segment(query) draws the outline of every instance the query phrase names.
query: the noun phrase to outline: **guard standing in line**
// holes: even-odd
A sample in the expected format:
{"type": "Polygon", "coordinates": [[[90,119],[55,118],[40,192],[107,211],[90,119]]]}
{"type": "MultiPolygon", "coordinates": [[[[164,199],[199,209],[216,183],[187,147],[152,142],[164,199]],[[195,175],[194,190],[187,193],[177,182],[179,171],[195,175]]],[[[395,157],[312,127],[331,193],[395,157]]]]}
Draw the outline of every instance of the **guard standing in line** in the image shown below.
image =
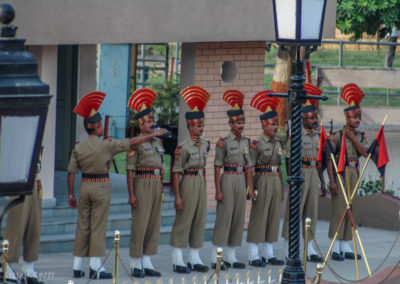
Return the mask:
{"type": "Polygon", "coordinates": [[[249,198],[253,200],[253,165],[251,161],[249,152],[250,140],[242,135],[245,122],[245,116],[242,109],[244,96],[239,90],[229,90],[224,93],[222,98],[233,108],[227,112],[229,119],[229,124],[232,130],[226,138],[220,138],[216,145],[216,152],[214,164],[215,168],[215,179],[217,207],[215,224],[212,241],[213,245],[212,254],[212,268],[215,269],[217,258],[216,251],[217,247],[224,246],[225,257],[224,262],[225,266],[239,269],[243,269],[247,266],[237,260],[235,252],[235,247],[241,246],[244,226],[246,203],[246,191],[248,191],[249,198]],[[223,166],[224,172],[221,179],[220,171],[223,166]]]}
{"type": "Polygon", "coordinates": [[[82,269],[82,265],[83,257],[90,257],[90,279],[111,279],[113,274],[106,272],[101,262],[101,256],[105,256],[105,237],[111,198],[111,188],[109,178],[109,171],[114,155],[125,151],[129,151],[131,147],[149,140],[156,136],[163,135],[167,130],[162,130],[155,133],[129,139],[114,140],[110,139],[106,140],[99,139],[103,134],[103,127],[101,115],[97,112],[106,94],[99,92],[93,92],[83,97],[74,110],[75,113],[84,117],[84,126],[89,136],[86,140],[76,145],[72,153],[68,169],[68,189],[69,195],[68,202],[70,207],[74,209],[78,207],[78,219],[73,253],[74,257],[73,266],[73,272],[74,278],[80,278],[84,276],[82,269]],[[75,175],[80,169],[82,172],[82,179],[80,185],[78,205],[74,192],[74,183],[75,175]]]}
{"type": "Polygon", "coordinates": [[[283,200],[283,190],[281,168],[281,162],[282,148],[281,141],[276,136],[278,128],[277,113],[275,110],[279,102],[279,98],[267,96],[270,90],[265,90],[255,95],[249,105],[262,112],[260,119],[262,124],[263,134],[257,140],[253,140],[250,146],[250,156],[255,167],[254,188],[257,193],[255,200],[253,199],[247,235],[249,264],[258,267],[263,267],[267,264],[276,265],[283,265],[283,261],[276,258],[273,251],[273,243],[278,241],[280,218],[281,204],[283,200]],[[258,243],[262,243],[262,258],[259,257],[258,248],[258,243]]]}
{"type": "MultiPolygon", "coordinates": [[[[303,126],[302,137],[302,166],[301,175],[304,179],[304,183],[302,184],[300,209],[302,221],[302,230],[304,239],[305,225],[305,218],[311,218],[311,231],[309,235],[308,248],[308,261],[319,263],[323,261],[322,257],[318,255],[313,246],[313,240],[315,236],[318,213],[319,184],[321,184],[322,195],[326,194],[325,182],[317,161],[319,146],[320,134],[316,131],[317,125],[317,112],[318,100],[307,100],[302,109],[302,122],[303,126]]],[[[287,198],[287,203],[284,222],[282,231],[282,235],[287,243],[289,235],[289,198],[287,198]]],[[[317,87],[310,84],[305,84],[306,93],[310,95],[321,95],[322,91],[317,87]]],[[[290,175],[290,139],[288,139],[286,150],[286,164],[288,175],[290,175]]]]}
{"type": "MultiPolygon", "coordinates": [[[[359,105],[364,96],[362,90],[355,84],[348,84],[343,87],[341,95],[342,100],[349,106],[343,110],[346,117],[346,125],[338,132],[333,135],[332,140],[332,145],[337,163],[342,146],[342,137],[345,136],[346,144],[346,152],[348,164],[343,175],[345,191],[350,196],[357,182],[359,175],[359,156],[367,157],[367,141],[365,133],[357,130],[360,124],[361,118],[361,109],[359,105]]],[[[332,161],[329,161],[327,169],[330,181],[331,201],[331,213],[328,237],[332,239],[334,237],[342,216],[346,209],[346,205],[343,193],[339,186],[336,176],[332,161]]],[[[348,242],[352,237],[352,226],[349,216],[347,215],[339,231],[337,240],[334,244],[331,257],[333,260],[342,261],[345,259],[355,259],[354,253],[348,242]]],[[[356,258],[361,259],[361,257],[358,253],[356,258]]]]}
{"type": "MultiPolygon", "coordinates": [[[[11,208],[8,212],[7,224],[5,231],[4,239],[9,240],[8,261],[11,263],[18,263],[20,254],[21,245],[23,245],[23,252],[22,273],[26,284],[33,284],[42,283],[44,282],[39,282],[37,273],[34,268],[34,264],[38,259],[40,242],[42,198],[42,186],[39,174],[41,167],[41,161],[43,150],[42,146],[39,160],[37,173],[35,179],[32,195],[25,195],[25,201],[11,208]]],[[[17,282],[17,277],[11,268],[7,263],[7,275],[6,277],[9,282],[17,282]]]]}
{"type": "Polygon", "coordinates": [[[191,86],[181,91],[181,95],[192,111],[185,114],[186,121],[190,136],[179,144],[175,151],[175,161],[173,169],[173,186],[175,194],[175,204],[176,214],[171,235],[172,257],[173,271],[179,273],[190,273],[190,271],[207,272],[209,268],[203,264],[199,254],[199,248],[203,247],[205,225],[206,221],[207,199],[205,172],[206,160],[210,147],[209,141],[201,137],[204,127],[204,109],[210,97],[209,93],[205,90],[196,86],[191,86]],[[182,249],[188,246],[190,247],[188,262],[187,267],[183,260],[182,249]]]}
{"type": "MultiPolygon", "coordinates": [[[[132,207],[132,217],[130,242],[131,274],[133,277],[142,278],[146,276],[160,277],[161,273],[155,270],[149,256],[157,253],[161,219],[161,210],[163,195],[163,156],[164,150],[162,142],[159,138],[155,137],[137,146],[134,150],[127,153],[127,179],[129,195],[129,203],[132,207]]],[[[137,111],[135,118],[137,120],[140,130],[141,135],[153,134],[155,130],[154,112],[151,108],[156,97],[156,93],[149,89],[141,89],[132,94],[127,107],[137,111]]]]}

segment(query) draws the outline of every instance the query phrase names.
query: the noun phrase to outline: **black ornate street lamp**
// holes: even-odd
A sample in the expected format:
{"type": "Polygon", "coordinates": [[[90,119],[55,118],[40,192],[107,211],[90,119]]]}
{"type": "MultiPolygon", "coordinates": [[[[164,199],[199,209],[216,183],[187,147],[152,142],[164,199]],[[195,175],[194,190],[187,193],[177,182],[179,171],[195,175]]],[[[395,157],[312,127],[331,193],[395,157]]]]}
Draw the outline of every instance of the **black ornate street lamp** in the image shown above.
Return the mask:
{"type": "Polygon", "coordinates": [[[305,275],[300,258],[300,226],[301,220],[300,211],[301,185],[304,180],[301,176],[301,158],[302,104],[307,99],[322,99],[326,101],[327,97],[315,96],[306,95],[304,88],[304,64],[300,57],[300,46],[309,46],[306,56],[316,50],[321,43],[322,33],[326,4],[326,0],[273,0],[275,26],[276,42],[282,45],[290,45],[296,47],[296,54],[293,54],[288,50],[293,62],[292,73],[288,94],[273,94],[273,96],[284,97],[288,98],[291,108],[291,147],[290,158],[291,176],[287,177],[290,187],[289,199],[290,197],[289,210],[289,249],[285,267],[283,272],[282,283],[305,283],[305,275]]]}
{"type": "Polygon", "coordinates": [[[37,72],[37,63],[35,58],[31,53],[27,52],[24,44],[25,40],[15,38],[17,27],[10,24],[15,15],[14,10],[10,4],[0,4],[0,21],[2,25],[0,37],[0,196],[23,195],[32,193],[42,141],[49,102],[51,97],[49,93],[49,86],[41,81],[37,72]]]}

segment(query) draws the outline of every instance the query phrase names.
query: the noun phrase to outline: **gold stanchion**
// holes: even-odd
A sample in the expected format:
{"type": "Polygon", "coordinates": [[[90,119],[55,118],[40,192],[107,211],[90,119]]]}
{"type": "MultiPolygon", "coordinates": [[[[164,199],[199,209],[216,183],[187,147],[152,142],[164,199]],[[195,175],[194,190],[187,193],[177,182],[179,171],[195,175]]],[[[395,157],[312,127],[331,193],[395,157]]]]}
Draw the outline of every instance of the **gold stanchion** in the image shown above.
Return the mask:
{"type": "Polygon", "coordinates": [[[173,279],[171,275],[168,282],[169,284],[173,284],[173,279]]]}
{"type": "Polygon", "coordinates": [[[309,233],[311,225],[311,218],[307,217],[305,221],[305,226],[304,239],[304,243],[303,260],[303,265],[304,275],[306,275],[306,271],[308,256],[308,249],[309,233]]]}
{"type": "MultiPolygon", "coordinates": [[[[237,271],[235,274],[235,276],[236,284],[239,284],[240,282],[240,275],[237,271]]],[[[399,219],[400,217],[400,211],[399,213],[399,219]]]]}
{"type": "Polygon", "coordinates": [[[222,260],[223,249],[220,247],[219,246],[216,250],[217,255],[216,272],[216,283],[219,284],[221,268],[222,260]]]}
{"type": "Polygon", "coordinates": [[[163,284],[163,282],[162,278],[158,278],[156,281],[156,284],[163,284]]]}
{"type": "Polygon", "coordinates": [[[352,228],[352,235],[353,249],[355,258],[355,262],[356,270],[357,280],[360,280],[359,268],[358,261],[357,249],[355,237],[355,230],[353,226],[352,228]]]}
{"type": "Polygon", "coordinates": [[[72,280],[68,280],[67,284],[74,284],[74,281],[72,280]]]}
{"type": "Polygon", "coordinates": [[[281,269],[283,268],[279,269],[279,276],[278,283],[282,283],[282,276],[283,270],[281,269]]]}
{"type": "Polygon", "coordinates": [[[319,263],[318,265],[317,263],[317,266],[316,271],[317,269],[317,274],[316,278],[314,282],[314,284],[320,284],[322,279],[322,274],[324,267],[324,265],[319,263]]]}
{"type": "Polygon", "coordinates": [[[7,274],[7,267],[8,269],[7,261],[9,245],[9,241],[7,240],[3,240],[2,244],[2,248],[3,254],[2,254],[3,272],[3,281],[6,282],[7,274]]]}
{"type": "Polygon", "coordinates": [[[257,284],[261,284],[261,271],[259,270],[257,270],[257,284]]]}
{"type": "Polygon", "coordinates": [[[118,282],[118,269],[119,249],[120,237],[120,233],[117,229],[114,233],[114,246],[115,252],[114,267],[114,271],[113,284],[117,284],[118,282]]]}
{"type": "Polygon", "coordinates": [[[268,284],[271,284],[272,283],[272,279],[271,276],[272,270],[268,270],[267,274],[268,276],[268,284]]]}
{"type": "Polygon", "coordinates": [[[250,284],[250,271],[247,271],[246,274],[246,283],[249,284],[250,284]]]}
{"type": "Polygon", "coordinates": [[[184,284],[186,283],[186,278],[184,277],[181,278],[181,283],[184,284]]]}
{"type": "Polygon", "coordinates": [[[205,275],[203,277],[203,284],[207,284],[208,282],[208,277],[209,276],[205,275]]]}
{"type": "Polygon", "coordinates": [[[145,279],[145,282],[143,283],[147,284],[151,284],[151,281],[149,279],[145,279]]]}
{"type": "Polygon", "coordinates": [[[138,280],[134,280],[133,283],[134,284],[139,284],[139,281],[138,280]]]}
{"type": "Polygon", "coordinates": [[[225,273],[225,284],[229,284],[230,282],[230,277],[228,273],[225,273]]]}
{"type": "Polygon", "coordinates": [[[194,275],[192,278],[192,283],[195,284],[197,283],[197,275],[194,275]]]}
{"type": "Polygon", "coordinates": [[[214,284],[218,284],[218,277],[215,273],[213,276],[214,284]]]}

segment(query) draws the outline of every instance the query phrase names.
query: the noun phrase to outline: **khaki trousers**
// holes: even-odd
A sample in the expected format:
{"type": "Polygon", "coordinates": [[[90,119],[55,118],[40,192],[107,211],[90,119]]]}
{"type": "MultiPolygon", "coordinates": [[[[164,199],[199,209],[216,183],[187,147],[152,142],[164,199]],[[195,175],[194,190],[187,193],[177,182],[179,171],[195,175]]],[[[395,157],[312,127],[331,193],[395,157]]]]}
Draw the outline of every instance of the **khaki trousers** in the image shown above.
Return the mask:
{"type": "MultiPolygon", "coordinates": [[[[305,225],[305,218],[311,218],[311,231],[309,235],[309,240],[313,240],[316,230],[316,225],[318,217],[318,210],[319,188],[319,177],[317,168],[302,168],[302,172],[301,174],[304,179],[301,189],[301,200],[300,211],[302,222],[302,227],[303,237],[304,239],[305,225]]],[[[290,201],[289,192],[288,196],[284,222],[282,232],[282,237],[288,240],[289,234],[289,206],[290,201]]]]}
{"type": "Polygon", "coordinates": [[[282,188],[281,181],[279,176],[255,175],[255,188],[258,192],[257,199],[252,201],[252,206],[250,214],[247,237],[247,242],[255,243],[270,242],[275,242],[278,240],[280,217],[282,194],[282,188]]]}
{"type": "MultiPolygon", "coordinates": [[[[20,254],[21,245],[23,245],[23,257],[24,261],[29,262],[37,261],[39,252],[40,238],[41,216],[42,201],[38,194],[37,181],[35,181],[32,195],[25,195],[25,201],[15,206],[8,211],[8,215],[4,238],[9,241],[8,261],[12,263],[18,263],[20,254]]],[[[13,197],[14,200],[17,197],[13,197]]]]}
{"type": "Polygon", "coordinates": [[[221,191],[225,201],[217,203],[216,219],[214,227],[212,242],[216,246],[241,246],[244,226],[246,203],[246,190],[245,175],[237,175],[223,174],[221,180],[221,191]]]}
{"type": "Polygon", "coordinates": [[[206,197],[206,187],[205,178],[202,176],[188,177],[190,176],[183,176],[180,183],[180,194],[183,204],[183,211],[176,214],[171,235],[171,239],[170,242],[171,246],[178,248],[185,248],[189,245],[192,248],[200,248],[203,246],[206,217],[207,204],[206,197]]]}
{"type": "MultiPolygon", "coordinates": [[[[341,219],[346,209],[346,205],[343,193],[337,178],[336,177],[336,182],[338,190],[338,195],[331,195],[331,214],[329,230],[328,234],[329,238],[333,238],[335,234],[341,219]]],[[[343,223],[338,233],[338,240],[352,240],[352,228],[350,218],[347,214],[343,223]]],[[[349,169],[346,174],[349,180],[350,190],[352,192],[357,182],[359,174],[357,169],[349,169]]],[[[348,190],[346,181],[342,179],[343,183],[346,192],[349,197],[348,190]]],[[[352,203],[354,204],[356,200],[356,195],[352,203]]]]}
{"type": "Polygon", "coordinates": [[[146,178],[135,178],[134,187],[135,195],[138,201],[138,207],[132,207],[131,237],[130,238],[130,256],[134,258],[139,258],[145,255],[153,255],[157,253],[161,219],[161,211],[162,199],[161,195],[162,189],[162,181],[160,178],[156,179],[146,178]]]}
{"type": "Polygon", "coordinates": [[[74,246],[73,255],[81,257],[96,257],[105,256],[106,252],[105,243],[105,238],[111,198],[111,188],[109,182],[85,182],[81,181],[80,188],[78,206],[78,219],[76,231],[76,236],[74,246]]]}

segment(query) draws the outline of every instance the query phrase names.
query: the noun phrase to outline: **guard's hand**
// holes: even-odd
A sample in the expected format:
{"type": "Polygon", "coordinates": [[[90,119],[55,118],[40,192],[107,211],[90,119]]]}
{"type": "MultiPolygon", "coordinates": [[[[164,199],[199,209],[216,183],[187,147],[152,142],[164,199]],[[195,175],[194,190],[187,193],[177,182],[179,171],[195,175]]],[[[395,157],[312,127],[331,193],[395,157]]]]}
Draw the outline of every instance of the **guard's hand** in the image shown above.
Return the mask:
{"type": "Polygon", "coordinates": [[[255,195],[254,190],[250,190],[248,194],[247,195],[247,200],[253,200],[254,199],[255,201],[255,195]]]}
{"type": "Polygon", "coordinates": [[[169,132],[168,131],[168,130],[163,128],[156,131],[155,132],[156,137],[157,136],[161,136],[169,132]]]}
{"type": "Polygon", "coordinates": [[[216,192],[215,199],[217,201],[223,203],[224,199],[223,194],[220,192],[216,192]]]}
{"type": "Polygon", "coordinates": [[[335,182],[331,182],[330,185],[330,191],[332,195],[337,195],[338,193],[338,191],[337,186],[335,182]]]}
{"type": "Polygon", "coordinates": [[[355,137],[355,135],[353,131],[349,128],[347,126],[343,129],[345,129],[344,133],[346,137],[347,138],[351,139],[355,137]]]}
{"type": "Polygon", "coordinates": [[[325,197],[327,192],[327,191],[324,183],[322,186],[321,184],[321,190],[320,195],[321,197],[325,197]]]}
{"type": "Polygon", "coordinates": [[[181,213],[183,210],[183,203],[180,197],[176,197],[175,200],[174,204],[175,206],[176,212],[181,213]]]}
{"type": "Polygon", "coordinates": [[[137,201],[136,196],[130,196],[128,202],[132,207],[137,208],[138,206],[138,199],[137,201]]]}
{"type": "Polygon", "coordinates": [[[70,208],[75,209],[77,208],[77,201],[74,195],[72,194],[70,194],[68,199],[68,203],[70,207],[70,208]]]}

